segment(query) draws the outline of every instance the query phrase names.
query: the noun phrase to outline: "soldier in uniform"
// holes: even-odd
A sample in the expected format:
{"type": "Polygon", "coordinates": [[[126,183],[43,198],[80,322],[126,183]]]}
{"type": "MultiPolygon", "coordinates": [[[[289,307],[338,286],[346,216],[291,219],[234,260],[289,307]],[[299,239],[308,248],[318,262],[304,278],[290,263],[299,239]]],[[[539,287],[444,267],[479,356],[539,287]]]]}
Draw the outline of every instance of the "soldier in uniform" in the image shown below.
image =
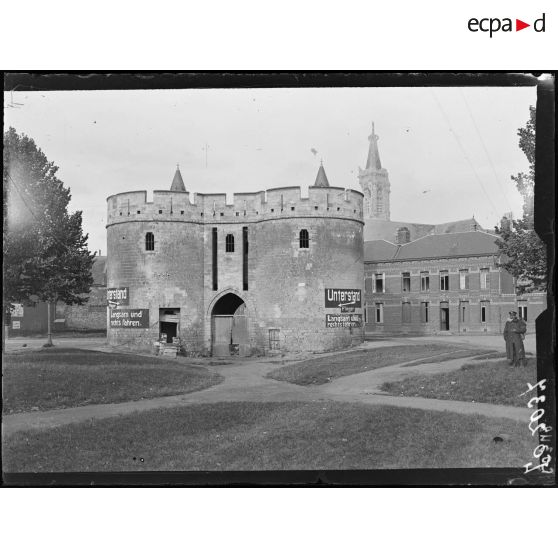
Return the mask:
{"type": "Polygon", "coordinates": [[[513,312],[509,312],[509,317],[505,324],[503,335],[505,341],[506,347],[506,356],[508,360],[508,364],[513,367],[514,362],[513,351],[513,347],[511,339],[511,334],[510,330],[513,317],[513,312]]]}
{"type": "Polygon", "coordinates": [[[513,363],[516,367],[521,364],[526,365],[525,353],[523,341],[526,330],[526,323],[518,316],[516,311],[512,312],[511,311],[512,319],[510,323],[509,334],[511,340],[513,357],[513,363]]]}

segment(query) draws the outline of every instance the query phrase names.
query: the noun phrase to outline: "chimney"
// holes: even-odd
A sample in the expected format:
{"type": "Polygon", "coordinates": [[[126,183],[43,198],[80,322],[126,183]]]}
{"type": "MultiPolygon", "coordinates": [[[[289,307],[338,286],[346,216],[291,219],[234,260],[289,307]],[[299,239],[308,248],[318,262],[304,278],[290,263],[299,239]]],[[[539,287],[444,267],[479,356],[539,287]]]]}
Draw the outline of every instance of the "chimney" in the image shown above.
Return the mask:
{"type": "Polygon", "coordinates": [[[500,223],[500,230],[510,232],[512,229],[512,223],[511,219],[508,218],[507,215],[504,215],[501,220],[500,223]]]}
{"type": "Polygon", "coordinates": [[[405,244],[410,242],[410,232],[408,228],[406,227],[401,227],[397,229],[396,236],[396,244],[400,245],[405,244]]]}

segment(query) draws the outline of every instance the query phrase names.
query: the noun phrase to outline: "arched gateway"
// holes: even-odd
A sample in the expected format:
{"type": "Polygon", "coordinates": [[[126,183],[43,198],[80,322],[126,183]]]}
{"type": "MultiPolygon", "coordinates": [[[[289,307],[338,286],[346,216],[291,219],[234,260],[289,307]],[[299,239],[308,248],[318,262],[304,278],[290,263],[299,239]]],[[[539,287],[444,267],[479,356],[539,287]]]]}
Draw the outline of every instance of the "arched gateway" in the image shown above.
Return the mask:
{"type": "Polygon", "coordinates": [[[234,293],[227,293],[220,298],[215,304],[211,312],[212,356],[220,357],[233,355],[246,356],[249,354],[249,340],[245,301],[234,293]]]}

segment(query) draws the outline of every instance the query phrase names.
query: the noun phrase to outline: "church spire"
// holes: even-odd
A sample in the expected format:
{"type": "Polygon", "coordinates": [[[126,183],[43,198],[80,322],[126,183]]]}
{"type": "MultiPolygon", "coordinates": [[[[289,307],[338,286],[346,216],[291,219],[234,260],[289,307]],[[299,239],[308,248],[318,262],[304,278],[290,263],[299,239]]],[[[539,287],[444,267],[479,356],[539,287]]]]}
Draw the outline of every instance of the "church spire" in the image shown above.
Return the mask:
{"type": "Polygon", "coordinates": [[[172,182],[170,190],[172,191],[185,192],[187,191],[184,184],[179,168],[179,166],[177,163],[177,168],[172,182]]]}
{"type": "Polygon", "coordinates": [[[315,182],[314,186],[321,187],[330,187],[323,165],[323,160],[321,160],[320,165],[315,182]]]}
{"type": "Polygon", "coordinates": [[[372,122],[372,133],[368,138],[370,142],[368,156],[366,166],[366,170],[379,170],[382,168],[379,153],[377,141],[380,137],[375,134],[374,127],[374,122],[372,122]]]}
{"type": "Polygon", "coordinates": [[[387,169],[382,168],[379,154],[377,141],[379,137],[375,134],[374,123],[372,123],[372,132],[369,138],[369,149],[367,161],[365,169],[359,168],[358,178],[364,197],[364,219],[377,219],[390,220],[390,186],[387,169]]]}

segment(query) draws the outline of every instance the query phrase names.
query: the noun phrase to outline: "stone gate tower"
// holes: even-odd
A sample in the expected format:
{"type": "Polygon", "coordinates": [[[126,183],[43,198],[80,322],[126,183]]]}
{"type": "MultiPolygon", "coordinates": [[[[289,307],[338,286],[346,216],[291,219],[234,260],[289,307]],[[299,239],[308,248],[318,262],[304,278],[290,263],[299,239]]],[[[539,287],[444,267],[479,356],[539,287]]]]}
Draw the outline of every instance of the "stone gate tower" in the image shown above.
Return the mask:
{"type": "Polygon", "coordinates": [[[381,165],[377,142],[379,138],[374,131],[374,123],[372,123],[372,132],[368,139],[370,141],[368,157],[365,170],[359,167],[359,182],[364,195],[364,219],[377,219],[390,220],[390,185],[388,177],[388,172],[381,165]]]}

